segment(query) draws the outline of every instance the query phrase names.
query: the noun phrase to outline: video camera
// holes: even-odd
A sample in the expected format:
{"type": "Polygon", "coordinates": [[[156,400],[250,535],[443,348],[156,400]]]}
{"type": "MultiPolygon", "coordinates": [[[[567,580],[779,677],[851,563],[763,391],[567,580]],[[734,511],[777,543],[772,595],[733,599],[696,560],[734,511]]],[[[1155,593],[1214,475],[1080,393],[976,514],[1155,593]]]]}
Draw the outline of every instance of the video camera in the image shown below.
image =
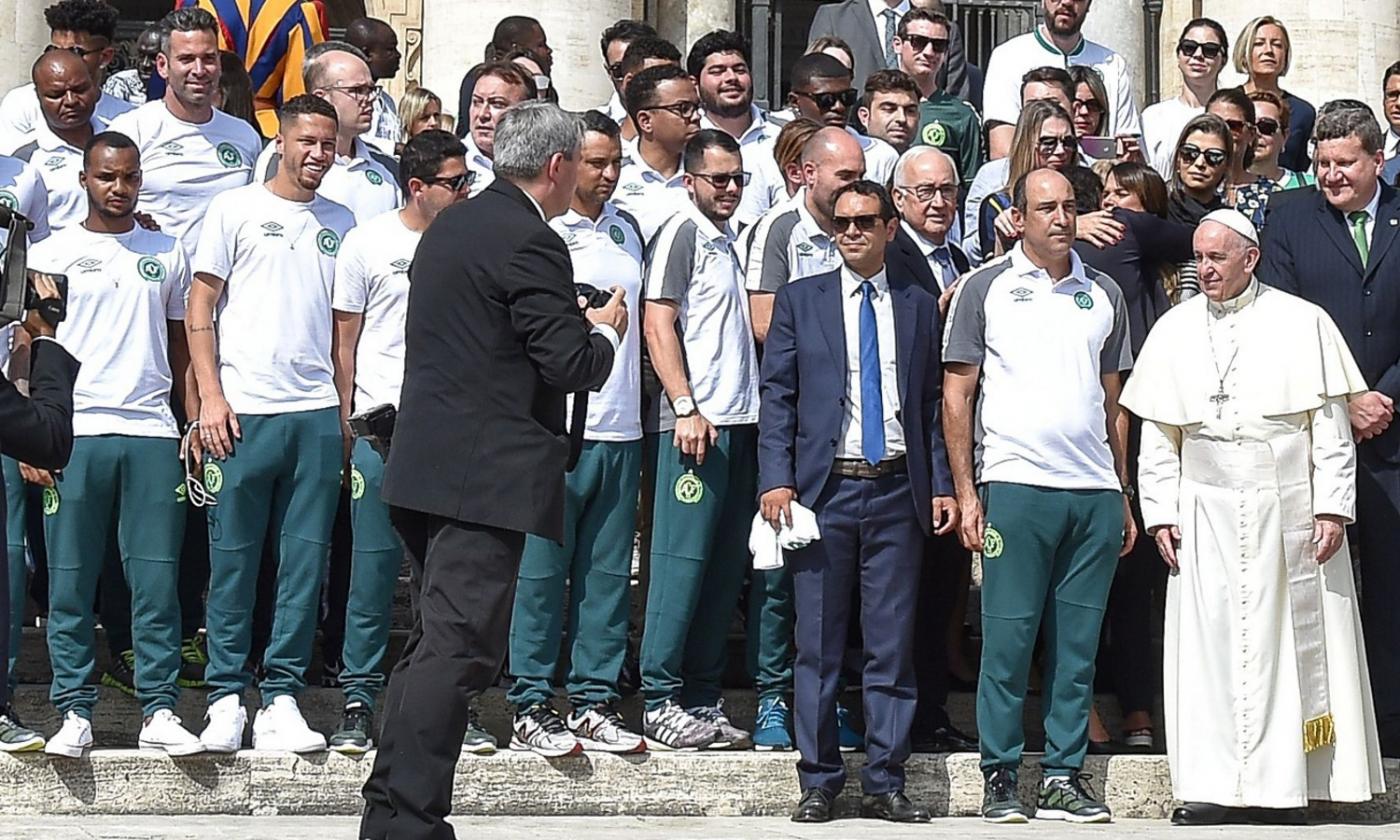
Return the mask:
{"type": "Polygon", "coordinates": [[[598,288],[586,283],[575,283],[576,296],[586,300],[585,308],[596,309],[604,308],[612,299],[612,292],[598,288]]]}
{"type": "Polygon", "coordinates": [[[54,327],[65,318],[68,292],[68,277],[61,274],[46,274],[58,286],[59,296],[56,302],[41,301],[33,280],[39,273],[27,269],[28,234],[34,224],[20,213],[0,204],[0,226],[6,229],[8,234],[2,262],[0,262],[0,324],[21,320],[25,311],[39,309],[46,320],[54,327]]]}
{"type": "Polygon", "coordinates": [[[392,436],[397,416],[397,410],[392,404],[384,403],[347,418],[352,432],[356,438],[364,438],[383,458],[387,459],[392,436]]]}

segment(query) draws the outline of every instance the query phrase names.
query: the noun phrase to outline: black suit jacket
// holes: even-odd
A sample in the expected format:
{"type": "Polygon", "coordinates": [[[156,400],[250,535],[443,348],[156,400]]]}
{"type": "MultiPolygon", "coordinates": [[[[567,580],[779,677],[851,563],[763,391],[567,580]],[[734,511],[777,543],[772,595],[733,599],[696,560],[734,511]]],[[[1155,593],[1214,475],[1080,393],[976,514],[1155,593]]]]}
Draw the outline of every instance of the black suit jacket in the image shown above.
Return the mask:
{"type": "MultiPolygon", "coordinates": [[[[885,67],[883,30],[878,31],[867,0],[844,0],[841,2],[824,4],[818,8],[812,22],[807,43],[824,36],[839,37],[851,46],[854,56],[854,88],[862,92],[866,79],[872,73],[885,67]]],[[[951,27],[949,48],[944,67],[940,74],[940,89],[960,99],[970,99],[972,93],[965,56],[962,33],[957,23],[953,22],[951,27]]]]}
{"type": "MultiPolygon", "coordinates": [[[[1258,272],[1259,280],[1312,301],[1326,310],[1337,324],[1370,387],[1400,402],[1400,247],[1394,243],[1400,231],[1400,196],[1393,187],[1382,184],[1367,265],[1363,266],[1346,220],[1318,190],[1297,190],[1298,195],[1272,209],[1263,232],[1262,259],[1258,272]]],[[[1400,424],[1392,424],[1382,435],[1360,444],[1385,460],[1400,464],[1400,424]]]]}
{"type": "Polygon", "coordinates": [[[481,195],[445,210],[424,233],[413,262],[407,312],[405,378],[382,494],[388,504],[463,521],[562,540],[564,480],[568,443],[565,427],[565,395],[601,387],[611,368],[615,352],[603,335],[592,335],[576,304],[568,249],[519,188],[499,177],[481,195]]]}
{"type": "MultiPolygon", "coordinates": [[[[907,278],[916,282],[937,298],[943,293],[930,267],[915,241],[901,225],[898,229],[895,238],[886,253],[887,269],[892,277],[907,278]]],[[[955,269],[960,277],[970,270],[970,263],[962,251],[956,244],[948,243],[948,247],[955,269]]],[[[941,336],[941,322],[939,327],[941,336]]]]}
{"type": "MultiPolygon", "coordinates": [[[[73,388],[80,365],[57,341],[37,340],[32,344],[29,382],[30,396],[26,399],[9,380],[0,375],[0,453],[44,470],[58,470],[67,465],[73,447],[73,388]]],[[[3,506],[0,506],[0,523],[3,523],[3,506]]],[[[4,490],[0,487],[0,500],[4,490]]]]}

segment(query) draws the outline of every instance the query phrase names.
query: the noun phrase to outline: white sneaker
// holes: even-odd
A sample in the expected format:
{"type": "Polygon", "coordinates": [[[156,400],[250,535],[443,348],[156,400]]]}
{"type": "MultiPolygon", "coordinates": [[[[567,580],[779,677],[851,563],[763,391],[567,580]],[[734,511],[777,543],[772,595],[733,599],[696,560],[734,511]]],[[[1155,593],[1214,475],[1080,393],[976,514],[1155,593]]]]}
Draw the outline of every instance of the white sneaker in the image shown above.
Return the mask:
{"type": "Polygon", "coordinates": [[[71,711],[65,714],[61,730],[47,741],[43,751],[50,755],[72,758],[81,758],[84,752],[93,746],[93,740],[91,724],[87,719],[82,717],[75,712],[71,711]]]}
{"type": "Polygon", "coordinates": [[[244,731],[247,723],[247,716],[239,695],[227,695],[209,706],[206,716],[208,724],[200,735],[200,740],[205,750],[215,753],[235,753],[242,747],[244,731]]]}
{"type": "Polygon", "coordinates": [[[327,747],[326,737],[309,727],[301,713],[295,698],[289,695],[278,696],[269,706],[260,710],[255,717],[253,727],[253,748],[262,751],[283,751],[297,753],[307,753],[325,751],[327,747]]]}
{"type": "Polygon", "coordinates": [[[572,711],[566,720],[566,724],[586,751],[598,751],[619,754],[630,754],[646,752],[646,742],[641,735],[629,730],[618,713],[609,704],[599,704],[580,710],[572,711]]]}
{"type": "Polygon", "coordinates": [[[138,746],[144,750],[160,750],[171,756],[186,756],[205,752],[205,746],[201,740],[182,726],[182,721],[169,709],[159,709],[143,725],[139,733],[138,746]]]}
{"type": "Polygon", "coordinates": [[[548,758],[556,758],[573,755],[582,751],[583,747],[575,736],[565,725],[551,705],[547,703],[538,703],[517,713],[514,720],[512,738],[508,747],[515,751],[531,751],[548,758]]]}

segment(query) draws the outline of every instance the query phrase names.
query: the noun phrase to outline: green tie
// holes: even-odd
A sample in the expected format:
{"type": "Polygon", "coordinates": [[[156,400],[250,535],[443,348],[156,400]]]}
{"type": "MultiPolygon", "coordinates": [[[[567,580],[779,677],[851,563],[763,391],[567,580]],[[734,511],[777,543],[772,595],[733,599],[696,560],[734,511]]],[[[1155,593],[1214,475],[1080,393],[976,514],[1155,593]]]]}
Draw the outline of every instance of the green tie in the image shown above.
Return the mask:
{"type": "Polygon", "coordinates": [[[1369,258],[1369,243],[1365,226],[1370,214],[1364,210],[1350,212],[1347,217],[1350,223],[1354,242],[1361,259],[1362,266],[1365,267],[1369,258]]]}

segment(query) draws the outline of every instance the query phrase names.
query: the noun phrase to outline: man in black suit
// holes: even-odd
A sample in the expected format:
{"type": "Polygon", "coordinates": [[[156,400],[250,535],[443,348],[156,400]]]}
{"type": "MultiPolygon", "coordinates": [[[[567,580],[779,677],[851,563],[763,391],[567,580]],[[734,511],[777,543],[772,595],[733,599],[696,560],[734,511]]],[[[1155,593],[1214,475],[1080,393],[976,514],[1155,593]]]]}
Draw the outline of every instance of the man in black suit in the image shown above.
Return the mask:
{"type": "MultiPolygon", "coordinates": [[[[16,356],[29,352],[28,398],[10,381],[0,374],[0,453],[40,469],[57,470],[67,465],[73,444],[73,389],[80,364],[54,339],[57,319],[51,302],[42,310],[31,311],[15,334],[16,356]]],[[[10,609],[23,609],[23,604],[10,604],[8,586],[0,584],[0,752],[26,752],[42,749],[46,741],[41,735],[23,726],[10,707],[8,665],[10,609]]],[[[57,288],[46,275],[36,275],[36,289],[43,299],[58,298],[57,288]]],[[[0,534],[4,529],[5,506],[3,483],[0,483],[0,534]]],[[[21,369],[22,362],[17,360],[11,369],[21,369]]]]}
{"type": "MultiPolygon", "coordinates": [[[[958,277],[970,269],[968,260],[959,247],[947,239],[957,213],[960,182],[955,160],[936,147],[918,146],[903,154],[895,170],[893,199],[901,221],[886,258],[894,275],[912,278],[937,298],[939,305],[939,330],[958,277]]],[[[926,542],[915,617],[914,664],[920,696],[912,734],[913,751],[938,753],[975,751],[979,745],[976,736],[963,733],[952,725],[945,708],[949,687],[950,615],[969,585],[971,555],[954,534],[930,537],[926,542]]]]}
{"type": "Polygon", "coordinates": [[[1379,179],[1384,165],[1381,127],[1366,107],[1330,109],[1324,105],[1316,126],[1318,187],[1274,209],[1265,228],[1259,279],[1323,306],[1339,327],[1372,390],[1350,400],[1350,418],[1357,441],[1358,483],[1355,541],[1360,550],[1363,627],[1383,755],[1400,757],[1400,611],[1395,608],[1400,593],[1400,428],[1392,423],[1400,393],[1400,247],[1393,247],[1400,231],[1400,194],[1379,179]]]}
{"type": "MultiPolygon", "coordinates": [[[[875,15],[870,0],[844,0],[819,6],[809,30],[808,44],[823,36],[841,37],[851,48],[854,60],[854,85],[857,90],[863,89],[867,77],[878,69],[897,68],[897,58],[893,56],[892,39],[900,19],[915,5],[929,11],[935,11],[946,15],[946,11],[937,0],[925,0],[913,5],[909,0],[883,0],[885,8],[875,15]]],[[[950,26],[947,60],[939,75],[940,89],[960,99],[970,99],[973,94],[961,29],[954,21],[950,26]]]]}
{"type": "Polygon", "coordinates": [[[859,180],[837,192],[834,221],[844,266],[779,288],[762,364],[759,458],[762,517],[776,528],[792,519],[793,504],[799,502],[814,512],[821,539],[788,554],[796,605],[795,724],[802,798],[791,818],[796,822],[826,822],[845,780],[835,713],[841,663],[854,594],[858,593],[864,652],[862,687],[866,712],[866,765],[861,774],[861,815],[899,822],[927,822],[930,813],[906,798],[904,769],[917,700],[912,655],[913,621],[923,542],[930,533],[950,534],[958,523],[939,419],[940,379],[937,300],[924,287],[886,266],[886,250],[898,227],[893,204],[882,186],[859,180]]]}
{"type": "Polygon", "coordinates": [[[408,554],[416,585],[415,625],[387,692],[380,750],[364,793],[367,803],[359,836],[376,840],[448,840],[453,772],[467,725],[468,700],[495,682],[505,653],[518,567],[527,531],[557,541],[563,537],[564,474],[570,447],[565,431],[565,395],[603,386],[628,319],[620,287],[605,307],[578,312],[568,248],[546,221],[567,211],[576,186],[582,123],[551,104],[534,101],[509,110],[496,127],[496,180],[480,196],[445,210],[424,233],[414,259],[406,325],[405,381],[382,493],[408,554]]]}

